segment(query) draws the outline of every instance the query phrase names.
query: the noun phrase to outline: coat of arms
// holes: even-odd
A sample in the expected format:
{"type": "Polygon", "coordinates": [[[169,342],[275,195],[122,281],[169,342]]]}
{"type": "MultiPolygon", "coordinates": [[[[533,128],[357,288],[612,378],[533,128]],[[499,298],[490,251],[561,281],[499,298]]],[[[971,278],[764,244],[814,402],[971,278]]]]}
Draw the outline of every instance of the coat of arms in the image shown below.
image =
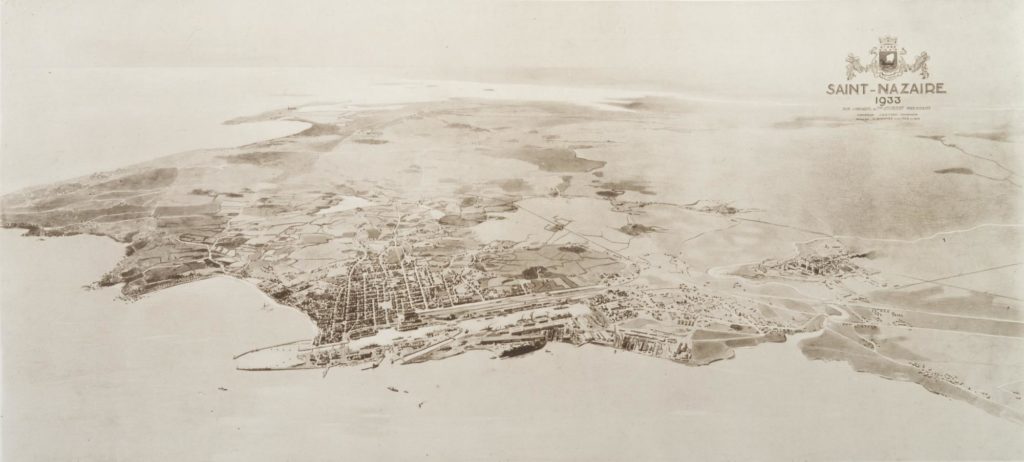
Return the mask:
{"type": "Polygon", "coordinates": [[[874,76],[887,80],[892,80],[905,73],[920,73],[922,79],[927,79],[929,75],[927,67],[929,56],[925,51],[917,56],[912,64],[908,64],[904,58],[907,53],[906,49],[897,47],[897,38],[887,35],[879,38],[880,46],[870,49],[871,60],[869,64],[864,65],[860,62],[860,58],[851,53],[847,56],[847,79],[851,81],[856,74],[870,71],[874,76]]]}

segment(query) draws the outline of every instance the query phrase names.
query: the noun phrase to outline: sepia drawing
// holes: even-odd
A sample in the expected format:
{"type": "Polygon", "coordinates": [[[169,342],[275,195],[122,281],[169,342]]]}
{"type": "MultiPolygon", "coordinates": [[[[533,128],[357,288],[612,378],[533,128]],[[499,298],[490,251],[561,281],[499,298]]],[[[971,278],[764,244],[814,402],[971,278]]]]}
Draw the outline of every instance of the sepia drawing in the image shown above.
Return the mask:
{"type": "Polygon", "coordinates": [[[74,39],[101,37],[102,12],[84,9],[85,31],[44,40],[35,26],[62,23],[84,7],[5,2],[3,235],[4,456],[14,460],[619,460],[1024,459],[1024,318],[1022,312],[1021,60],[1008,59],[1004,76],[983,76],[977,64],[957,59],[986,42],[998,56],[1020,56],[1022,42],[1012,35],[1023,8],[1010,2],[979,2],[971,20],[993,24],[982,36],[952,37],[908,18],[952,19],[962,2],[903,3],[883,31],[837,14],[827,22],[843,33],[819,42],[810,17],[830,7],[857,18],[873,18],[882,4],[492,3],[322,5],[324,15],[289,5],[225,2],[204,12],[166,2],[125,8],[129,19],[112,34],[135,34],[151,14],[168,18],[167,32],[145,32],[139,44],[74,39]],[[417,18],[445,26],[433,35],[363,28],[377,43],[353,44],[357,34],[330,25],[373,16],[411,25],[417,18]],[[745,27],[791,14],[800,19],[791,36],[766,38],[745,27]],[[298,50],[315,37],[359,58],[328,58],[298,50]],[[266,50],[252,29],[278,16],[285,31],[266,50]],[[802,46],[792,63],[760,53],[763,39],[780,46],[802,46]],[[721,59],[721,70],[700,60],[654,64],[674,54],[721,59]],[[535,34],[571,15],[584,23],[535,34]],[[51,55],[53,40],[86,56],[51,55]],[[218,13],[234,27],[210,32],[218,13]],[[632,43],[659,37],[678,41],[672,45],[632,43]],[[495,27],[488,31],[466,25],[477,20],[495,27]]]}

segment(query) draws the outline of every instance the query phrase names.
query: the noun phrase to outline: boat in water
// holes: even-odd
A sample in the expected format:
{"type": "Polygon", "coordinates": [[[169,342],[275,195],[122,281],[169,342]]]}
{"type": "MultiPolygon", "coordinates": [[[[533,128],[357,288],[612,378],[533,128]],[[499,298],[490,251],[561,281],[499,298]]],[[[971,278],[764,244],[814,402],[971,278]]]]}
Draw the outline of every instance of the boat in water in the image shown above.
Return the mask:
{"type": "Polygon", "coordinates": [[[546,341],[540,341],[516,346],[504,351],[500,354],[500,358],[509,358],[523,355],[541,349],[546,345],[546,341]]]}

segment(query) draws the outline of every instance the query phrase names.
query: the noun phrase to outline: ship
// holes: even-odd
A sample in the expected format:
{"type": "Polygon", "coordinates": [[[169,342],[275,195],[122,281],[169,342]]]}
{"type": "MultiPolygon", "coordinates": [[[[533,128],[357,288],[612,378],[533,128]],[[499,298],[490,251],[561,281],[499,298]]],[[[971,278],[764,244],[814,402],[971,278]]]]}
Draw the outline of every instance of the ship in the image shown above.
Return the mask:
{"type": "Polygon", "coordinates": [[[540,341],[516,346],[504,351],[500,354],[500,358],[510,358],[526,354],[540,349],[544,347],[547,341],[540,341]]]}

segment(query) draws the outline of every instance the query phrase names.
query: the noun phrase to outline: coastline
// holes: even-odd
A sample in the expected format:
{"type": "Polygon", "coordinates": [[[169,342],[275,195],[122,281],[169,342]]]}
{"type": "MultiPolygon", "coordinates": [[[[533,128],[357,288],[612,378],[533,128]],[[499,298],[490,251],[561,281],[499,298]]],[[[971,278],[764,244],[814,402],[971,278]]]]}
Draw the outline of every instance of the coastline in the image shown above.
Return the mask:
{"type": "Polygon", "coordinates": [[[626,437],[643,445],[657,445],[707,460],[747,459],[771,452],[779,460],[845,456],[990,459],[1024,457],[1024,447],[1004,444],[1020,427],[958,402],[920,391],[920,386],[853,372],[843,363],[806,360],[796,346],[802,337],[742,350],[736,358],[706,367],[686,367],[667,361],[593,346],[549,345],[551,353],[537,352],[512,361],[492,360],[486,352],[472,352],[445,360],[374,369],[336,368],[327,375],[310,370],[273,374],[237,372],[230,357],[252,345],[282,343],[309,331],[309,323],[293,310],[260,310],[264,298],[255,287],[216,278],[156,293],[130,304],[115,301],[114,288],[85,292],[80,287],[121,256],[121,245],[89,236],[52,240],[25,239],[12,230],[0,234],[7,269],[31,260],[20,274],[5,276],[4,309],[5,365],[5,425],[20,430],[5,437],[5,454],[10,457],[103,460],[116,448],[123,457],[154,460],[184,460],[200,458],[282,460],[296,443],[334,455],[338,449],[362,458],[408,458],[425,451],[448,460],[475,460],[487,444],[518,460],[542,457],[543,448],[567,436],[579,441],[573,456],[593,460],[620,460],[628,455],[609,442],[626,437]],[[481,423],[501,418],[512,432],[532,438],[532,445],[497,443],[481,423]],[[876,443],[867,448],[842,436],[854,426],[876,443]],[[375,436],[386,429],[409,444],[380,446],[375,436]],[[441,443],[448,431],[459,431],[469,443],[457,447],[441,443]],[[42,445],[40,435],[54,435],[59,430],[67,445],[42,445]],[[792,440],[791,428],[802,428],[801,444],[777,444],[792,440]],[[296,435],[285,430],[299,421],[311,430],[296,435]],[[735,432],[753,436],[743,445],[735,445],[735,432]],[[16,299],[39,291],[38,300],[27,304],[16,299]],[[672,425],[649,428],[652,415],[672,425]],[[73,267],[63,265],[64,258],[89,263],[73,267]],[[340,430],[351,436],[342,443],[335,437],[340,430]],[[194,443],[178,445],[175,433],[194,443]],[[67,428],[68,418],[84,424],[67,428]],[[103,332],[103,342],[96,343],[94,333],[103,332]],[[755,407],[761,419],[748,418],[755,407]],[[410,392],[395,394],[387,386],[410,392]]]}

